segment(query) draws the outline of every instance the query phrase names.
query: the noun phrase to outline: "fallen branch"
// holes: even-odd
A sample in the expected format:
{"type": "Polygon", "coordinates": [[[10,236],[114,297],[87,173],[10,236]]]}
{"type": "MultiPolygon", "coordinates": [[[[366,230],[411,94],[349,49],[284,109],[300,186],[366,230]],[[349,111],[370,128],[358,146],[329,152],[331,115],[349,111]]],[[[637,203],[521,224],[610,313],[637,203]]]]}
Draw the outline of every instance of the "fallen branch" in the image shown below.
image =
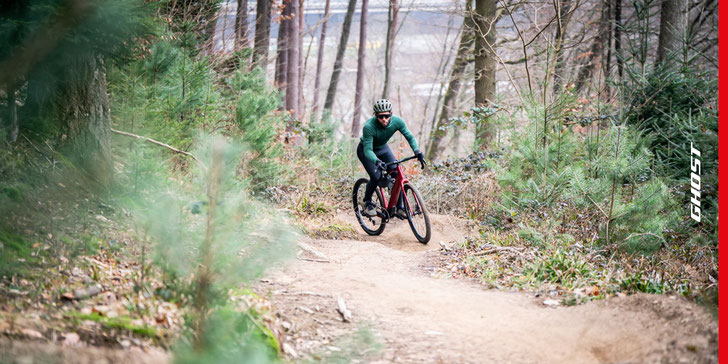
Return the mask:
{"type": "Polygon", "coordinates": [[[184,151],[169,145],[144,136],[117,130],[110,128],[111,131],[118,134],[144,140],[153,144],[161,146],[173,151],[173,152],[185,155],[190,157],[196,161],[200,165],[203,167],[206,167],[196,156],[191,153],[184,151]]]}
{"type": "Polygon", "coordinates": [[[474,256],[481,256],[502,251],[507,251],[519,254],[523,254],[520,250],[523,248],[503,247],[490,244],[486,244],[484,245],[491,249],[478,252],[471,254],[474,256]]]}
{"type": "Polygon", "coordinates": [[[309,261],[323,263],[330,263],[330,260],[319,259],[307,258],[303,258],[299,256],[297,256],[297,259],[305,261],[309,261]]]}
{"type": "Polygon", "coordinates": [[[302,242],[298,242],[298,246],[304,251],[309,253],[313,255],[320,260],[327,262],[330,262],[330,259],[313,247],[307,244],[302,242]]]}
{"type": "Polygon", "coordinates": [[[351,317],[352,315],[351,311],[346,308],[346,305],[344,300],[340,295],[337,299],[337,310],[340,314],[341,315],[344,322],[350,322],[351,317]]]}

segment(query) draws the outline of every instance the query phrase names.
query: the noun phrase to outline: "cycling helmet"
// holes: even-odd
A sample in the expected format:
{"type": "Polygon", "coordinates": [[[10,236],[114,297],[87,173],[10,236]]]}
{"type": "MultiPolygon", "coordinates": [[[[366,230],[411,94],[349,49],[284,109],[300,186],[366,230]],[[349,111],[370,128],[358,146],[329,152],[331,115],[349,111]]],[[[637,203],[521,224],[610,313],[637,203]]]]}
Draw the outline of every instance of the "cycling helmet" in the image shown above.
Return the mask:
{"type": "Polygon", "coordinates": [[[392,108],[392,103],[386,99],[380,99],[375,102],[373,108],[374,113],[389,112],[391,112],[392,108]]]}

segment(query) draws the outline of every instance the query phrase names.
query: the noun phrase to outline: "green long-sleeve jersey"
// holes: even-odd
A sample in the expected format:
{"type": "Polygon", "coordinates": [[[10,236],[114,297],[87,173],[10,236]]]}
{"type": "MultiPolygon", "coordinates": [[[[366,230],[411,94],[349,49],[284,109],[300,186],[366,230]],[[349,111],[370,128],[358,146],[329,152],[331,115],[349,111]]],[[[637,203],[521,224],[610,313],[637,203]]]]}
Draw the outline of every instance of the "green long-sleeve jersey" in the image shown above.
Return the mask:
{"type": "Polygon", "coordinates": [[[413,151],[419,150],[417,142],[414,136],[407,127],[402,118],[393,114],[387,127],[382,127],[375,116],[366,121],[363,127],[363,132],[360,140],[363,145],[364,156],[375,164],[378,159],[374,151],[384,147],[396,131],[399,131],[407,140],[413,151]]]}

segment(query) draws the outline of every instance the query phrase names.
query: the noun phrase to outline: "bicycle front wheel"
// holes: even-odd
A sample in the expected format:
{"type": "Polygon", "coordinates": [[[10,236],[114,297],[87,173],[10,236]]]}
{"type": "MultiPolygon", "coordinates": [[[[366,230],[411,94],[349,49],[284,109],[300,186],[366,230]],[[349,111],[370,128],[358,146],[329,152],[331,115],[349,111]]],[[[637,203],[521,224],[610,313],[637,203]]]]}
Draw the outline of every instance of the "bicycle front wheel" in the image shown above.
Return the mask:
{"type": "Polygon", "coordinates": [[[409,224],[415,236],[420,243],[427,244],[431,237],[431,226],[429,216],[420,193],[411,183],[404,184],[405,207],[409,224]]]}
{"type": "Polygon", "coordinates": [[[367,184],[369,180],[365,178],[361,178],[355,182],[352,196],[353,198],[353,206],[355,214],[360,225],[365,232],[370,235],[380,235],[384,230],[386,226],[386,222],[382,215],[383,210],[380,206],[384,206],[384,199],[381,193],[381,190],[377,188],[375,194],[379,200],[378,212],[376,216],[369,216],[364,213],[365,206],[364,199],[367,184]]]}

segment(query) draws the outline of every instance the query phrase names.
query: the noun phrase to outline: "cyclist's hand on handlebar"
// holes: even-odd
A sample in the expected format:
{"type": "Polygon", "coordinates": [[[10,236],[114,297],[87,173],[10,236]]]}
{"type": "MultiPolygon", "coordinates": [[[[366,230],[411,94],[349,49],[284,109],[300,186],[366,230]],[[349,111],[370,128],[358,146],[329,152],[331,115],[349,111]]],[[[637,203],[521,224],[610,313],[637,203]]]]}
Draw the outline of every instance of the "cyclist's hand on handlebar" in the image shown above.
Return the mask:
{"type": "Polygon", "coordinates": [[[380,170],[385,170],[386,172],[386,163],[380,160],[377,160],[376,165],[376,167],[380,170]]]}
{"type": "Polygon", "coordinates": [[[424,169],[426,164],[425,159],[423,153],[419,150],[415,151],[414,150],[414,155],[420,162],[423,169],[424,169]]]}

